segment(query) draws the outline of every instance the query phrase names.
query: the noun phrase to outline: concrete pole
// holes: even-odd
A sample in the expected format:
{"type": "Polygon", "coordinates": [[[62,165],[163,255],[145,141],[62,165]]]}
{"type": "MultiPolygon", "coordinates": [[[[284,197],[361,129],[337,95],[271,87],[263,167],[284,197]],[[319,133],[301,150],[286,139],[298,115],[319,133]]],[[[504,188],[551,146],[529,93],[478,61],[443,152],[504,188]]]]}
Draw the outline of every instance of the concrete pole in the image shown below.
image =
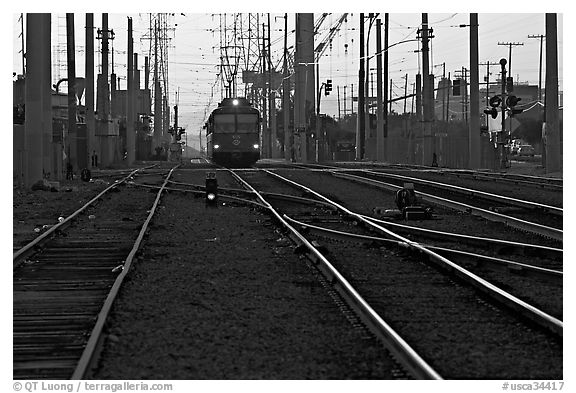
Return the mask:
{"type": "Polygon", "coordinates": [[[47,14],[31,13],[26,14],[27,21],[26,26],[26,57],[27,63],[25,79],[25,108],[26,112],[25,121],[25,137],[24,141],[25,155],[24,166],[23,170],[24,174],[24,185],[28,188],[38,181],[43,179],[43,162],[37,158],[43,156],[43,144],[41,143],[43,136],[43,131],[42,127],[43,119],[42,88],[42,84],[50,81],[44,81],[42,46],[43,42],[43,30],[42,26],[47,14]]]}
{"type": "Polygon", "coordinates": [[[309,120],[311,116],[315,111],[315,98],[314,94],[315,84],[314,55],[314,14],[310,13],[298,13],[296,16],[296,44],[295,59],[296,79],[295,102],[295,125],[300,131],[298,137],[300,146],[295,149],[299,151],[299,161],[306,163],[308,160],[308,151],[307,130],[309,126],[309,120]]]}
{"type": "Polygon", "coordinates": [[[65,138],[66,154],[68,155],[67,160],[67,164],[71,164],[76,171],[78,168],[78,158],[75,154],[76,150],[72,148],[72,144],[76,144],[78,135],[77,132],[76,115],[77,111],[75,83],[76,82],[75,65],[75,52],[74,13],[67,13],[66,16],[67,40],[67,54],[68,96],[68,127],[67,138],[65,138]]]}
{"type": "Polygon", "coordinates": [[[127,93],[126,116],[126,148],[127,152],[126,165],[132,165],[135,159],[135,116],[134,111],[135,103],[134,80],[134,64],[132,18],[128,17],[128,40],[127,44],[128,48],[127,53],[127,93]]]}
{"type": "Polygon", "coordinates": [[[546,153],[546,173],[558,172],[562,170],[562,154],[560,138],[559,120],[558,85],[558,61],[557,38],[557,15],[554,13],[547,13],[545,17],[546,41],[546,69],[545,92],[545,114],[546,118],[545,127],[546,153]]]}
{"type": "Polygon", "coordinates": [[[388,123],[388,107],[387,102],[392,98],[388,96],[389,63],[389,55],[388,51],[389,39],[389,13],[385,13],[384,24],[384,48],[386,49],[384,53],[383,76],[384,81],[383,100],[383,153],[382,160],[386,161],[387,157],[387,153],[388,123]]]}
{"type": "Polygon", "coordinates": [[[290,81],[288,69],[288,47],[287,43],[288,31],[288,14],[285,12],[284,19],[285,17],[284,32],[284,50],[283,73],[283,102],[282,106],[283,110],[284,136],[284,157],[286,161],[290,161],[292,157],[293,141],[293,135],[289,125],[290,121],[290,81]]]}
{"type": "Polygon", "coordinates": [[[270,139],[268,109],[268,87],[266,47],[264,32],[265,32],[265,25],[262,23],[262,45],[261,50],[262,56],[260,57],[263,80],[263,85],[261,98],[262,118],[262,146],[261,150],[263,158],[270,158],[270,139]]]}
{"type": "Polygon", "coordinates": [[[469,169],[476,169],[480,168],[480,154],[481,150],[480,141],[480,136],[479,81],[478,39],[478,13],[471,13],[470,16],[470,112],[469,135],[469,169]]]}
{"type": "Polygon", "coordinates": [[[162,90],[158,75],[158,29],[157,22],[156,20],[154,31],[154,73],[153,77],[154,81],[154,128],[153,147],[155,148],[161,146],[161,138],[163,134],[163,130],[162,99],[162,90]]]}
{"type": "Polygon", "coordinates": [[[43,28],[42,42],[43,56],[42,64],[43,66],[42,100],[43,114],[43,171],[50,175],[50,178],[60,180],[59,175],[61,176],[61,170],[62,152],[60,143],[55,144],[56,149],[53,148],[52,139],[53,139],[52,130],[52,98],[51,75],[51,18],[50,14],[42,14],[43,18],[42,28],[43,28]]]}
{"type": "MultiPolygon", "coordinates": [[[[86,118],[86,134],[88,150],[88,156],[92,157],[93,153],[96,149],[95,132],[94,99],[94,14],[90,13],[86,13],[86,37],[85,70],[86,85],[85,96],[86,118]]],[[[89,158],[89,162],[91,165],[91,161],[89,158]]]]}
{"type": "Polygon", "coordinates": [[[364,29],[364,13],[360,13],[360,35],[359,42],[360,48],[359,71],[358,108],[356,142],[356,160],[359,161],[364,158],[365,124],[365,97],[364,88],[365,72],[364,68],[365,66],[364,29]]]}
{"type": "Polygon", "coordinates": [[[434,148],[433,143],[434,141],[432,133],[433,106],[431,104],[431,99],[434,87],[431,83],[429,75],[429,47],[428,14],[423,12],[422,17],[422,57],[423,61],[422,84],[423,85],[422,90],[423,114],[424,118],[422,134],[423,137],[422,142],[423,149],[420,164],[425,165],[431,165],[433,161],[432,155],[434,148]]]}
{"type": "Polygon", "coordinates": [[[381,19],[376,19],[376,31],[377,35],[376,40],[377,66],[376,85],[377,107],[377,112],[376,151],[376,157],[377,161],[384,161],[384,112],[383,108],[382,85],[382,41],[381,32],[382,28],[381,23],[381,19]]]}

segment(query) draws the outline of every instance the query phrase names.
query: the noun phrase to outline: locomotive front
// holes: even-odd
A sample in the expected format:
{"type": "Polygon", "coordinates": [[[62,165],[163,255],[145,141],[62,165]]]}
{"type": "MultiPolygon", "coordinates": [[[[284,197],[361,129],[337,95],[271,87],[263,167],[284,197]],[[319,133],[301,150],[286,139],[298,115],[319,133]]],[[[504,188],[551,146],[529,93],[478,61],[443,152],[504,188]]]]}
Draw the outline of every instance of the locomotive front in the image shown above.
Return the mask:
{"type": "Polygon", "coordinates": [[[212,112],[209,119],[207,130],[207,150],[208,156],[213,162],[224,165],[239,166],[249,166],[254,164],[260,157],[260,140],[259,133],[260,115],[258,110],[252,107],[248,100],[241,98],[229,98],[223,100],[219,107],[212,112]]]}

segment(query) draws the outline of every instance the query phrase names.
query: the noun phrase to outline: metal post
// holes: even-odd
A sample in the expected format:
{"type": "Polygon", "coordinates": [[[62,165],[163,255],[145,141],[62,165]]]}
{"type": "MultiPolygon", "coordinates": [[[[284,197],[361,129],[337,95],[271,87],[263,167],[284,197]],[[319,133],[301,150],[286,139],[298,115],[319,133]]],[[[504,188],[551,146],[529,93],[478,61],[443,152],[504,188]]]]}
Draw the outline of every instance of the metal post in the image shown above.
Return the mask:
{"type": "Polygon", "coordinates": [[[126,136],[125,147],[127,151],[127,156],[126,160],[128,165],[130,165],[134,162],[135,156],[135,123],[134,104],[135,100],[134,83],[134,64],[133,41],[132,18],[128,17],[128,39],[127,46],[128,44],[127,59],[127,93],[126,116],[126,136]]]}
{"type": "Polygon", "coordinates": [[[500,138],[498,138],[498,142],[500,149],[500,168],[503,169],[507,168],[507,164],[508,160],[506,148],[506,141],[507,139],[505,123],[506,103],[506,59],[500,59],[501,71],[501,99],[502,97],[501,110],[502,110],[501,115],[502,116],[501,123],[502,129],[500,133],[500,138]]]}
{"type": "Polygon", "coordinates": [[[557,33],[557,16],[554,12],[545,14],[546,36],[546,63],[545,98],[546,102],[545,107],[545,116],[546,168],[547,173],[557,172],[562,170],[562,148],[560,139],[559,118],[558,87],[558,66],[557,33]]]}
{"type": "Polygon", "coordinates": [[[377,106],[377,116],[376,151],[376,159],[379,161],[384,161],[384,116],[382,88],[382,41],[381,32],[382,28],[380,19],[377,19],[376,24],[377,37],[376,40],[377,66],[376,84],[377,106]]]}
{"type": "Polygon", "coordinates": [[[290,128],[290,79],[288,71],[288,46],[287,42],[288,32],[288,15],[286,12],[284,15],[285,20],[284,27],[284,48],[283,71],[283,82],[282,86],[283,92],[283,102],[282,106],[283,110],[284,136],[284,157],[286,161],[290,161],[292,158],[292,152],[293,136],[292,131],[290,128]]]}
{"type": "Polygon", "coordinates": [[[470,112],[469,135],[469,168],[473,169],[477,169],[481,167],[480,158],[480,119],[479,96],[479,82],[478,37],[478,13],[471,13],[470,16],[470,112]]]}
{"type": "Polygon", "coordinates": [[[360,44],[359,72],[358,105],[357,127],[356,144],[356,160],[362,160],[364,157],[365,125],[365,107],[364,86],[365,72],[364,68],[365,64],[364,57],[364,13],[360,13],[360,44]]]}

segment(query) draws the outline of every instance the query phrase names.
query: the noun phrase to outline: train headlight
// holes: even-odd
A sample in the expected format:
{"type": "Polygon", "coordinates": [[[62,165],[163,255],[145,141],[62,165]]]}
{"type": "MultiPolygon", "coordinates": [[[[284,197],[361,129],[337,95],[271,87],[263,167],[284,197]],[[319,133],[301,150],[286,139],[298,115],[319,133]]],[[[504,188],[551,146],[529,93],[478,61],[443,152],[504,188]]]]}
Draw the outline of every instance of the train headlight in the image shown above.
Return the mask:
{"type": "Polygon", "coordinates": [[[233,105],[236,106],[240,103],[239,102],[237,99],[234,99],[232,102],[233,105]]]}
{"type": "Polygon", "coordinates": [[[214,147],[214,149],[218,149],[221,147],[217,144],[215,144],[214,147]]]}
{"type": "Polygon", "coordinates": [[[253,147],[254,149],[258,149],[259,148],[259,144],[254,144],[253,147]]]}

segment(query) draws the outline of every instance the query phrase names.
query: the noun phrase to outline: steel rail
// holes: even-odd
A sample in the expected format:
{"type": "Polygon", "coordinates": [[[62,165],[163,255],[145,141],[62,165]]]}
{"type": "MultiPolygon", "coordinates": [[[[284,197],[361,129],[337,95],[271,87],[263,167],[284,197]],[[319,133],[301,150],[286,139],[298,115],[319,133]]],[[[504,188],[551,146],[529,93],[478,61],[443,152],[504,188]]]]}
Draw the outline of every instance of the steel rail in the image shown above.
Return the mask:
{"type": "Polygon", "coordinates": [[[163,183],[163,185],[158,192],[156,198],[133,246],[124,263],[121,271],[114,282],[101,310],[99,313],[94,327],[74,372],[71,379],[76,380],[85,378],[88,371],[101,344],[103,328],[114,301],[119,291],[121,285],[128,272],[139,249],[149,225],[154,215],[167,182],[179,164],[171,169],[163,183]]]}
{"type": "Polygon", "coordinates": [[[516,248],[523,250],[531,250],[543,254],[549,254],[551,253],[558,257],[562,257],[563,253],[562,249],[538,245],[515,242],[505,240],[467,235],[462,234],[439,231],[423,228],[408,226],[383,220],[369,216],[362,215],[362,217],[383,225],[395,228],[400,231],[409,232],[419,232],[427,236],[449,240],[456,239],[459,241],[465,241],[470,243],[483,244],[493,244],[504,247],[516,248]]]}
{"type": "MultiPolygon", "coordinates": [[[[538,181],[542,181],[551,184],[556,183],[562,183],[563,179],[559,178],[540,176],[522,174],[514,173],[490,172],[476,171],[464,170],[460,170],[463,172],[482,174],[490,176],[505,178],[506,177],[538,181]]],[[[438,171],[451,173],[452,172],[459,172],[459,170],[451,169],[440,169],[437,167],[418,165],[392,164],[385,166],[402,169],[405,168],[409,169],[428,170],[434,170],[438,171]]]]}
{"type": "Polygon", "coordinates": [[[13,254],[13,266],[14,268],[20,265],[25,257],[36,251],[36,248],[51,238],[57,231],[62,230],[70,225],[73,220],[91,205],[98,200],[105,194],[112,189],[123,183],[127,182],[127,181],[142,168],[132,171],[122,179],[116,181],[97,195],[83,206],[62,221],[49,228],[43,233],[13,254]]]}
{"type": "Polygon", "coordinates": [[[363,173],[366,173],[381,177],[413,182],[419,184],[427,185],[446,190],[457,192],[464,195],[472,197],[480,197],[487,200],[506,203],[506,204],[519,207],[531,209],[536,209],[546,211],[554,215],[559,216],[563,216],[563,209],[558,207],[522,200],[516,198],[508,197],[487,192],[433,181],[429,180],[400,175],[377,172],[369,170],[363,170],[363,173]]]}
{"type": "MultiPolygon", "coordinates": [[[[419,243],[424,247],[442,254],[453,255],[463,257],[469,257],[474,259],[478,262],[505,266],[511,271],[519,272],[521,271],[531,276],[542,277],[562,282],[563,278],[563,272],[522,263],[483,255],[479,254],[430,245],[423,243],[419,243]]],[[[285,214],[282,216],[292,224],[299,226],[321,236],[327,236],[334,239],[347,240],[351,239],[370,242],[378,242],[394,246],[404,247],[405,243],[398,240],[384,239],[386,238],[358,234],[350,233],[322,227],[302,222],[292,218],[285,214]]]]}
{"type": "MultiPolygon", "coordinates": [[[[219,198],[226,199],[231,201],[250,204],[262,208],[267,208],[267,207],[258,202],[246,199],[224,194],[219,193],[218,196],[219,198]]],[[[200,190],[194,190],[178,188],[166,187],[164,189],[169,192],[179,192],[190,193],[198,195],[204,195],[206,191],[200,190]]],[[[158,189],[162,186],[157,186],[145,184],[132,183],[128,183],[129,185],[139,187],[153,189],[158,189]]]]}
{"type": "Polygon", "coordinates": [[[304,245],[309,251],[311,258],[335,289],[359,315],[369,328],[397,358],[416,379],[443,379],[440,375],[430,366],[388,325],[356,291],[350,284],[316,248],[301,234],[292,226],[268,203],[264,197],[232,170],[231,172],[236,178],[249,189],[254,192],[257,197],[289,232],[292,239],[298,244],[304,245]]]}
{"type": "Polygon", "coordinates": [[[468,188],[434,181],[430,180],[401,175],[380,172],[364,168],[358,168],[352,169],[322,165],[307,164],[311,166],[319,166],[325,171],[330,171],[334,170],[340,172],[352,171],[375,175],[381,177],[391,178],[399,180],[406,180],[414,183],[432,186],[446,190],[457,192],[463,195],[471,197],[479,196],[481,198],[495,202],[502,202],[509,205],[523,208],[547,211],[554,215],[559,216],[563,216],[563,209],[558,207],[519,199],[468,188]]]}
{"type": "Polygon", "coordinates": [[[559,336],[563,336],[563,322],[552,316],[500,289],[494,285],[458,265],[444,257],[428,249],[381,226],[364,218],[360,215],[335,202],[330,200],[321,194],[311,189],[279,175],[266,170],[264,171],[286,182],[307,191],[321,199],[334,204],[341,211],[353,217],[371,227],[392,238],[404,242],[408,248],[419,253],[427,258],[441,268],[453,274],[509,308],[517,312],[524,317],[529,319],[559,336]]]}
{"type": "MultiPolygon", "coordinates": [[[[261,194],[270,197],[268,198],[280,199],[292,202],[306,204],[314,204],[323,206],[332,210],[336,211],[333,205],[327,203],[322,201],[306,198],[295,196],[276,193],[261,192],[261,194]]],[[[231,195],[227,195],[219,192],[217,197],[239,202],[241,202],[255,205],[259,207],[266,208],[262,204],[242,198],[239,198],[231,195]]],[[[178,188],[166,187],[166,191],[187,192],[197,194],[205,194],[204,187],[205,186],[186,184],[198,189],[190,190],[178,188]]],[[[248,190],[219,188],[219,191],[226,191],[244,193],[255,197],[254,193],[248,190]]],[[[159,188],[159,186],[130,182],[132,183],[127,183],[128,185],[146,188],[155,189],[159,188]]],[[[180,184],[185,184],[187,183],[177,183],[180,184]]]]}
{"type": "Polygon", "coordinates": [[[463,177],[482,180],[496,181],[506,183],[524,184],[528,185],[537,186],[541,188],[556,191],[563,191],[563,185],[545,180],[550,178],[540,178],[532,176],[516,177],[511,174],[494,174],[479,172],[447,170],[442,170],[437,173],[450,175],[458,177],[463,177]]]}
{"type": "MultiPolygon", "coordinates": [[[[420,192],[416,192],[423,200],[481,217],[491,221],[500,222],[511,227],[560,241],[563,239],[563,231],[558,229],[534,223],[484,209],[432,195],[420,192]]],[[[402,187],[388,183],[355,175],[338,173],[331,171],[327,171],[334,176],[370,185],[387,190],[396,191],[402,187]]]]}

